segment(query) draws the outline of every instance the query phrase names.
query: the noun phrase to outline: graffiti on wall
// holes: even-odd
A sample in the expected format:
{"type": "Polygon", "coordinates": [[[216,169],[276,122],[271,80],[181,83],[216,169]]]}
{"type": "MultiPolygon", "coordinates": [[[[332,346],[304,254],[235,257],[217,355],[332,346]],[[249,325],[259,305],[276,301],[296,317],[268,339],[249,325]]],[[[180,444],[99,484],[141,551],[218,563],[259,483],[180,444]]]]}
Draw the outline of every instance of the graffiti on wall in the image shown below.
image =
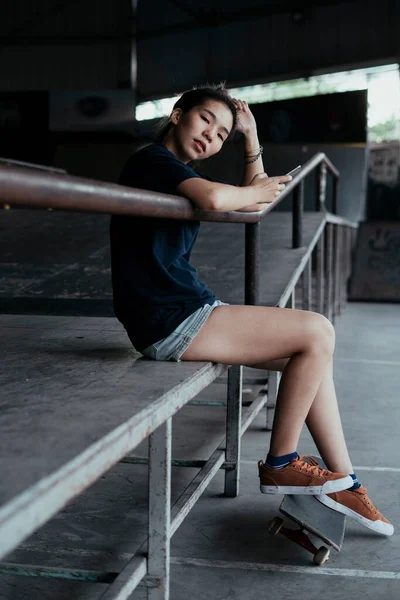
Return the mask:
{"type": "Polygon", "coordinates": [[[354,300],[376,300],[400,302],[400,223],[387,221],[376,221],[372,222],[361,223],[358,238],[353,266],[350,290],[350,298],[354,300]]]}

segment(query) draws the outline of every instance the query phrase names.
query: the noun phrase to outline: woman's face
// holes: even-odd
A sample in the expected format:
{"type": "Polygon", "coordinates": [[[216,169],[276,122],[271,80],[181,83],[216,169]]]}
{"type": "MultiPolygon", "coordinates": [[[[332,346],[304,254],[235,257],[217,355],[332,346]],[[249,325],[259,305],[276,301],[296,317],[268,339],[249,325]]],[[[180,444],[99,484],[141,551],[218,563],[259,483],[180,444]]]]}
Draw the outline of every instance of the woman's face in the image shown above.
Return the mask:
{"type": "Polygon", "coordinates": [[[233,126],[233,117],[229,108],[221,102],[209,99],[205,101],[202,105],[194,107],[186,113],[182,113],[182,111],[174,111],[171,116],[171,120],[175,126],[171,131],[171,135],[168,136],[165,144],[181,161],[186,163],[195,160],[203,160],[217,153],[221,148],[224,142],[228,136],[233,126]]]}

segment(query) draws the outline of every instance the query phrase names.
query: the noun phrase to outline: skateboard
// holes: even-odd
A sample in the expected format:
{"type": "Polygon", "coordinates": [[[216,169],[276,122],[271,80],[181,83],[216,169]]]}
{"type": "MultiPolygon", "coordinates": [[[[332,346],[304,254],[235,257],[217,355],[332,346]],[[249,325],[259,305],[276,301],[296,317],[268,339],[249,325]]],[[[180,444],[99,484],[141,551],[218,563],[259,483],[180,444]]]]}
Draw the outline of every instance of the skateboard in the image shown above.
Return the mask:
{"type": "MultiPolygon", "coordinates": [[[[330,550],[325,546],[316,547],[306,532],[318,538],[338,551],[342,548],[345,530],[346,516],[320,503],[314,496],[296,495],[285,495],[279,509],[284,516],[296,523],[299,527],[295,529],[284,527],[284,520],[280,517],[275,518],[268,524],[268,531],[274,535],[280,533],[313,554],[313,562],[317,565],[322,565],[329,559],[330,550]]],[[[312,456],[322,468],[326,468],[321,458],[312,456]]]]}

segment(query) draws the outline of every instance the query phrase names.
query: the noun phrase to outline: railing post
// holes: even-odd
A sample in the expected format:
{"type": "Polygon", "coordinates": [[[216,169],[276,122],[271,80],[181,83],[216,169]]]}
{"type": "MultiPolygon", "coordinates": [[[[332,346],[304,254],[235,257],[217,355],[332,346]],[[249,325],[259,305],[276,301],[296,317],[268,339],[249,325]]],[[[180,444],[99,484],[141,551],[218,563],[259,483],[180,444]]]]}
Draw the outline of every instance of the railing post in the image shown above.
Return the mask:
{"type": "Polygon", "coordinates": [[[327,223],[326,228],[327,237],[326,242],[326,279],[325,302],[325,308],[324,313],[329,320],[332,320],[333,316],[333,280],[334,276],[333,259],[333,224],[327,223]]]}
{"type": "Polygon", "coordinates": [[[351,240],[351,229],[348,227],[343,227],[344,231],[343,250],[344,254],[343,275],[342,301],[343,306],[347,303],[347,288],[351,270],[352,243],[351,240]]]}
{"type": "Polygon", "coordinates": [[[325,234],[325,230],[323,230],[319,239],[317,243],[316,254],[317,252],[317,261],[316,284],[316,312],[323,314],[324,310],[324,274],[325,234]]]}
{"type": "Polygon", "coordinates": [[[334,175],[333,180],[333,190],[332,209],[332,213],[334,214],[338,214],[339,199],[340,183],[340,179],[334,175]]]}
{"type": "Polygon", "coordinates": [[[302,180],[295,188],[293,191],[292,210],[292,248],[298,248],[302,246],[303,215],[304,211],[304,180],[302,180]]]}
{"type": "Polygon", "coordinates": [[[232,497],[238,496],[239,492],[240,460],[241,434],[242,392],[242,371],[243,367],[235,365],[230,368],[228,374],[227,397],[226,430],[226,451],[225,458],[226,462],[235,463],[235,468],[231,470],[225,470],[225,496],[232,497]]]}
{"type": "MultiPolygon", "coordinates": [[[[239,485],[239,472],[241,429],[241,415],[242,393],[243,370],[241,366],[231,366],[228,373],[227,396],[226,435],[226,461],[232,462],[236,463],[235,469],[225,472],[225,496],[234,497],[238,495],[239,485]]],[[[259,277],[260,255],[260,222],[245,225],[245,305],[257,305],[259,302],[259,277]]]]}
{"type": "MultiPolygon", "coordinates": [[[[260,222],[253,224],[246,224],[245,235],[245,305],[259,305],[259,300],[260,258],[260,222]]],[[[278,373],[269,371],[268,375],[266,411],[266,427],[268,431],[271,427],[276,399],[277,388],[278,384],[278,373]],[[276,389],[274,394],[272,382],[274,381],[276,375],[276,389]]]]}
{"type": "MultiPolygon", "coordinates": [[[[347,282],[348,282],[351,275],[352,265],[353,247],[353,231],[350,227],[346,227],[347,231],[347,246],[346,244],[347,252],[347,282]]],[[[346,293],[346,297],[347,299],[347,295],[346,293]]],[[[347,288],[346,291],[347,293],[347,288]]]]}
{"type": "Polygon", "coordinates": [[[255,223],[247,223],[245,226],[245,305],[255,305],[259,304],[259,279],[260,275],[259,271],[260,263],[260,222],[255,223]]]}
{"type": "Polygon", "coordinates": [[[312,258],[311,255],[303,272],[302,281],[302,309],[310,311],[312,308],[312,258]]]}
{"type": "Polygon", "coordinates": [[[153,432],[149,438],[149,492],[148,541],[148,576],[156,578],[159,582],[158,587],[148,589],[148,600],[168,600],[169,596],[170,562],[170,540],[171,532],[170,528],[171,486],[171,427],[172,419],[170,418],[153,432]]]}
{"type": "Polygon", "coordinates": [[[317,187],[316,210],[320,212],[321,210],[326,211],[326,191],[327,173],[327,169],[326,165],[323,161],[318,168],[317,175],[317,187]]]}
{"type": "Polygon", "coordinates": [[[267,431],[271,431],[273,426],[274,414],[279,387],[281,373],[277,371],[268,371],[268,386],[266,412],[266,427],[267,431]]]}
{"type": "Polygon", "coordinates": [[[338,299],[338,314],[340,315],[342,312],[344,302],[343,299],[344,292],[345,272],[345,228],[342,226],[338,226],[338,235],[339,249],[338,247],[339,255],[339,275],[338,282],[339,280],[338,299]]]}
{"type": "Polygon", "coordinates": [[[340,279],[340,227],[337,223],[333,227],[334,227],[333,251],[334,259],[334,270],[333,293],[333,320],[339,313],[340,279]]]}

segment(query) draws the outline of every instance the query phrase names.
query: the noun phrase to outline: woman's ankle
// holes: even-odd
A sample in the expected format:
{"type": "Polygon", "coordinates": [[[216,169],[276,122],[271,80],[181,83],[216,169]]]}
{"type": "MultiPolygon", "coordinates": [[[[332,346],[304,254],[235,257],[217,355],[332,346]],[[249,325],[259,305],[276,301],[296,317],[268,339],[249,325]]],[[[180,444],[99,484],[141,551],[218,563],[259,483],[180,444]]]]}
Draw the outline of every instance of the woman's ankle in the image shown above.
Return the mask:
{"type": "Polygon", "coordinates": [[[266,466],[272,469],[279,469],[283,468],[288,465],[291,461],[296,459],[299,456],[297,452],[293,452],[288,454],[278,456],[268,453],[265,463],[266,466]]]}

